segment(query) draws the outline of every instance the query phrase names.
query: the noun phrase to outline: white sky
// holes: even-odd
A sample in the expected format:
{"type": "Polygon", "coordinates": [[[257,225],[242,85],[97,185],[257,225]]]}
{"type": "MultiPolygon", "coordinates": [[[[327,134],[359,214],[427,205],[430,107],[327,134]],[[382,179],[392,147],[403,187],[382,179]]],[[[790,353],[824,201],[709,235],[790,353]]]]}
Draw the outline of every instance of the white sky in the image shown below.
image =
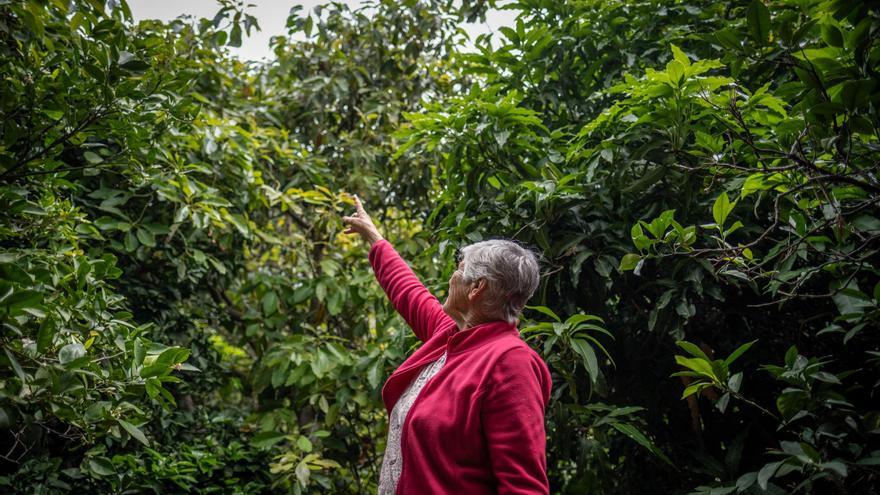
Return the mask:
{"type": "MultiPolygon", "coordinates": [[[[303,12],[308,12],[317,5],[326,3],[330,0],[252,0],[244,2],[255,5],[245,10],[257,18],[261,31],[251,33],[251,37],[244,37],[240,48],[230,47],[232,53],[244,60],[256,60],[273,57],[269,44],[270,37],[286,34],[286,20],[291,7],[295,5],[303,5],[303,12]]],[[[135,20],[150,19],[171,20],[181,15],[191,15],[197,18],[212,18],[219,9],[219,4],[214,0],[129,0],[129,5],[135,20]]],[[[481,33],[496,32],[500,26],[511,26],[515,24],[516,11],[507,10],[493,10],[488,11],[485,24],[464,24],[463,28],[467,31],[472,41],[481,33]]],[[[363,1],[359,0],[347,0],[350,7],[355,10],[363,1]]],[[[502,35],[496,34],[494,38],[502,35]]]]}

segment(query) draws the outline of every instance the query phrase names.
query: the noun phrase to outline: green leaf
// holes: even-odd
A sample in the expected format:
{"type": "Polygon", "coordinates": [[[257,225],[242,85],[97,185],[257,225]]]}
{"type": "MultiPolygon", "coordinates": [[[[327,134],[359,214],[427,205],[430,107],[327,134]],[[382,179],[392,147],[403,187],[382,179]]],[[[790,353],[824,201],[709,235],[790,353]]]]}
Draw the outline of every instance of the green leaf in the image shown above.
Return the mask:
{"type": "Polygon", "coordinates": [[[711,383],[707,382],[695,382],[686,387],[682,394],[681,399],[684,399],[692,395],[700,393],[704,389],[712,385],[711,383]]]}
{"type": "Polygon", "coordinates": [[[676,60],[673,60],[666,64],[666,73],[673,84],[677,85],[681,84],[685,74],[685,66],[676,60]]]}
{"type": "Polygon", "coordinates": [[[222,275],[227,273],[227,269],[225,265],[214,257],[208,257],[208,260],[215,269],[216,271],[222,275]]]}
{"type": "Polygon", "coordinates": [[[712,361],[697,345],[686,341],[677,341],[675,344],[693,356],[699,358],[703,359],[707,361],[712,361]]]}
{"type": "Polygon", "coordinates": [[[230,46],[236,47],[240,47],[242,43],[242,29],[240,24],[235,24],[232,29],[230,33],[228,44],[230,46]]]}
{"type": "Polygon", "coordinates": [[[758,473],[757,480],[758,484],[762,490],[767,490],[769,481],[775,474],[781,465],[782,465],[783,461],[779,461],[764,465],[758,473]]]}
{"type": "Polygon", "coordinates": [[[39,216],[44,216],[48,215],[45,209],[40,206],[36,204],[29,203],[22,208],[21,213],[30,215],[39,216]]]}
{"type": "Polygon", "coordinates": [[[137,238],[143,246],[152,247],[156,247],[156,242],[153,233],[148,230],[144,228],[137,228],[137,238]]]}
{"type": "Polygon", "coordinates": [[[600,317],[595,315],[587,314],[575,314],[566,319],[565,324],[573,328],[582,323],[589,321],[597,321],[604,324],[604,320],[600,317]]]}
{"type": "Polygon", "coordinates": [[[312,371],[317,378],[323,378],[329,371],[335,367],[335,362],[330,360],[331,359],[327,353],[323,351],[318,351],[310,364],[311,364],[312,371]]]}
{"type": "Polygon", "coordinates": [[[644,236],[644,233],[640,223],[635,223],[631,228],[631,239],[632,239],[634,243],[636,239],[640,237],[644,236]]]}
{"type": "Polygon", "coordinates": [[[274,431],[258,432],[251,440],[251,445],[257,448],[267,448],[278,443],[286,438],[286,434],[274,431]]]}
{"type": "Polygon", "coordinates": [[[367,369],[367,378],[368,382],[372,388],[377,388],[380,383],[383,371],[382,366],[380,361],[376,361],[367,369]]]}
{"type": "Polygon", "coordinates": [[[142,431],[136,426],[121,419],[117,419],[118,423],[134,438],[147,447],[151,446],[149,442],[142,431]]]}
{"type": "Polygon", "coordinates": [[[156,365],[149,365],[151,366],[146,366],[141,369],[140,374],[141,378],[149,378],[157,376],[164,374],[169,370],[168,366],[156,365]]]}
{"type": "Polygon", "coordinates": [[[553,318],[555,321],[560,322],[562,321],[560,317],[553,312],[552,310],[545,306],[526,306],[526,308],[532,310],[537,311],[553,318]]]}
{"type": "Polygon", "coordinates": [[[311,464],[320,466],[324,468],[340,468],[341,466],[339,463],[330,459],[322,459],[317,459],[311,460],[311,464]]]}
{"type": "Polygon", "coordinates": [[[105,457],[93,457],[88,459],[88,466],[91,471],[99,476],[109,476],[117,474],[114,466],[111,460],[105,457]]]}
{"type": "Polygon", "coordinates": [[[86,151],[83,156],[89,164],[95,165],[104,162],[103,158],[98,154],[91,151],[86,151]]]}
{"type": "Polygon", "coordinates": [[[141,378],[149,378],[166,374],[173,370],[176,365],[181,363],[189,357],[189,349],[177,347],[172,347],[162,351],[152,364],[143,368],[140,373],[141,378]]]}
{"type": "Polygon", "coordinates": [[[248,226],[248,222],[246,218],[242,215],[238,214],[227,214],[223,217],[232,224],[241,234],[247,238],[251,237],[250,236],[250,232],[248,226]]]}
{"type": "Polygon", "coordinates": [[[844,43],[844,39],[840,30],[832,24],[826,24],[821,25],[821,34],[822,38],[828,45],[836,47],[843,47],[844,43]]]}
{"type": "Polygon", "coordinates": [[[599,377],[599,370],[597,358],[595,352],[586,340],[578,338],[575,338],[570,341],[572,349],[582,357],[583,363],[593,383],[596,383],[599,377]]]}
{"type": "Polygon", "coordinates": [[[678,62],[685,68],[690,67],[691,63],[688,57],[679,47],[674,44],[670,45],[672,51],[674,60],[678,62]]]}
{"type": "Polygon", "coordinates": [[[724,28],[713,33],[715,40],[721,45],[729,50],[739,50],[742,48],[740,44],[740,37],[737,30],[730,28],[724,28]]]}
{"type": "Polygon", "coordinates": [[[875,85],[875,80],[869,79],[861,79],[847,81],[843,83],[840,91],[834,99],[842,103],[847,110],[854,112],[866,108],[870,101],[875,85]]]}
{"type": "Polygon", "coordinates": [[[277,312],[278,308],[278,299],[277,295],[275,291],[269,291],[264,294],[261,300],[262,309],[265,316],[270,316],[277,312]]]}
{"type": "Polygon", "coordinates": [[[54,120],[60,120],[65,116],[64,111],[60,110],[48,109],[42,109],[42,113],[54,120]]]}
{"type": "Polygon", "coordinates": [[[735,393],[739,391],[742,383],[743,375],[742,371],[731,376],[728,380],[728,388],[735,393]]]}
{"type": "Polygon", "coordinates": [[[65,365],[86,355],[86,350],[82,343],[76,343],[66,345],[59,350],[58,358],[61,364],[65,365]]]}
{"type": "Polygon", "coordinates": [[[847,466],[842,462],[838,460],[833,460],[835,461],[830,461],[819,464],[820,468],[833,471],[841,477],[846,477],[848,473],[847,466]]]}
{"type": "Polygon", "coordinates": [[[784,361],[787,366],[792,366],[795,362],[798,355],[798,350],[796,346],[792,345],[788,349],[785,355],[784,361]]]}
{"type": "Polygon", "coordinates": [[[146,354],[146,350],[141,339],[139,338],[134,341],[133,348],[133,366],[140,366],[143,364],[146,354]]]}
{"type": "Polygon", "coordinates": [[[770,13],[768,9],[761,0],[753,0],[747,9],[746,15],[750,32],[752,36],[759,45],[766,44],[769,40],[771,26],[770,13]]]}
{"type": "Polygon", "coordinates": [[[749,472],[739,477],[736,482],[736,488],[738,493],[746,492],[756,481],[757,477],[757,472],[749,472]]]}
{"type": "Polygon", "coordinates": [[[124,244],[126,251],[131,252],[135,251],[139,245],[138,241],[134,233],[129,230],[126,234],[124,238],[124,244]]]}
{"type": "Polygon", "coordinates": [[[754,344],[757,342],[757,339],[742,345],[739,347],[724,360],[724,365],[728,366],[741,356],[744,353],[754,344]]]}
{"type": "Polygon", "coordinates": [[[750,279],[748,275],[738,270],[726,269],[718,273],[740,279],[745,281],[749,281],[750,279]]]}
{"type": "Polygon", "coordinates": [[[27,380],[24,372],[22,368],[12,352],[8,348],[4,348],[5,353],[15,373],[23,383],[27,380]]]}
{"type": "Polygon", "coordinates": [[[676,363],[678,364],[712,379],[713,381],[717,381],[717,378],[710,362],[706,360],[698,358],[688,358],[676,355],[675,358],[676,363]]]}
{"type": "Polygon", "coordinates": [[[308,453],[313,450],[313,446],[310,440],[305,436],[300,436],[296,442],[297,447],[302,451],[308,453]]]}
{"type": "Polygon", "coordinates": [[[296,466],[295,470],[295,474],[298,482],[300,486],[305,487],[308,485],[310,477],[310,469],[308,464],[304,459],[296,466]]]}
{"type": "Polygon", "coordinates": [[[734,224],[723,232],[723,237],[727,237],[728,236],[735,231],[744,226],[742,222],[738,220],[734,223],[734,224]]]}
{"type": "Polygon", "coordinates": [[[38,332],[37,341],[37,348],[38,352],[43,353],[51,346],[57,329],[55,324],[50,317],[41,322],[40,328],[38,332]]]}
{"type": "Polygon", "coordinates": [[[622,257],[618,270],[622,272],[625,271],[634,270],[638,264],[642,261],[642,257],[640,255],[632,253],[628,253],[622,257]]]}
{"type": "Polygon", "coordinates": [[[630,424],[613,422],[611,426],[633,440],[640,445],[671,466],[674,466],[671,460],[646,436],[639,430],[630,424]]]}
{"type": "MultiPolygon", "coordinates": [[[[5,297],[2,304],[6,307],[9,313],[18,313],[26,308],[34,308],[39,306],[43,299],[43,294],[36,291],[25,289],[27,290],[16,290],[10,295],[5,297]]],[[[23,278],[28,276],[22,272],[23,278]]]]}
{"type": "Polygon", "coordinates": [[[735,206],[736,202],[731,203],[726,192],[722,192],[715,200],[712,211],[715,222],[719,227],[723,226],[726,219],[735,206]]]}
{"type": "Polygon", "coordinates": [[[122,68],[129,71],[136,72],[144,71],[150,68],[150,65],[142,60],[138,59],[134,54],[127,51],[121,51],[117,60],[117,64],[122,68]]]}

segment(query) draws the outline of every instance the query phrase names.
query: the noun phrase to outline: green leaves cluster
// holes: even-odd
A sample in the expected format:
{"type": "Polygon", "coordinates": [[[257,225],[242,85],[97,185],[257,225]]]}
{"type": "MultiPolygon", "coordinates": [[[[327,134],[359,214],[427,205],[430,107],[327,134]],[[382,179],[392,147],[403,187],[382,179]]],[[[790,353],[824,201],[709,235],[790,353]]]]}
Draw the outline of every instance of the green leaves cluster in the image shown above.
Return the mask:
{"type": "MultiPolygon", "coordinates": [[[[569,350],[582,359],[582,363],[590,378],[591,383],[594,387],[600,380],[604,381],[600,368],[596,349],[600,350],[602,355],[613,365],[613,360],[605,347],[597,338],[595,334],[602,334],[613,339],[612,335],[600,325],[605,322],[599,317],[594,315],[580,314],[572,315],[564,321],[550,309],[544,306],[530,306],[526,308],[542,313],[553,318],[556,322],[537,322],[523,327],[521,331],[526,342],[539,337],[543,337],[543,354],[550,364],[559,364],[558,354],[553,352],[557,344],[564,349],[569,350]]],[[[573,378],[570,373],[563,373],[569,382],[573,384],[573,378]]],[[[573,387],[570,392],[577,398],[577,387],[573,387]]]]}
{"type": "Polygon", "coordinates": [[[354,191],[375,207],[386,235],[408,238],[397,247],[411,253],[422,251],[427,241],[414,237],[421,225],[407,209],[424,205],[433,185],[425,160],[410,160],[410,168],[393,164],[394,132],[404,113],[418,109],[421,94],[445,95],[459,76],[449,65],[455,25],[461,17],[479,18],[486,5],[451,6],[435,1],[425,10],[387,3],[367,13],[332,3],[309,15],[291,10],[288,35],[272,40],[277,58],[271,65],[244,64],[226,52],[256,27],[256,19],[233,2],[222,1],[213,19],[133,22],[126,2],[76,2],[0,2],[0,73],[9,82],[0,95],[3,131],[0,140],[0,318],[5,329],[0,344],[0,434],[6,447],[0,486],[52,493],[88,488],[101,492],[141,490],[163,492],[232,491],[238,493],[335,491],[362,492],[375,488],[384,416],[379,391],[384,378],[412,343],[370,275],[364,251],[349,237],[341,235],[340,215],[350,211],[354,191]],[[305,41],[291,41],[302,31],[305,41]]]}
{"type": "MultiPolygon", "coordinates": [[[[647,476],[643,466],[611,482],[599,472],[626,470],[636,453],[627,450],[627,463],[617,464],[592,448],[588,439],[577,445],[551,439],[551,470],[558,469],[560,491],[576,493],[624,493],[644,490],[646,475],[659,494],[694,485],[699,493],[817,490],[842,493],[877,485],[876,472],[798,469],[735,483],[745,474],[758,471],[773,457],[765,452],[788,423],[770,409],[785,385],[759,379],[745,396],[739,386],[752,374],[747,367],[734,374],[725,360],[692,354],[685,357],[688,401],[680,402],[682,386],[652,376],[660,362],[667,375],[675,373],[675,342],[693,342],[697,349],[735,350],[738,342],[761,340],[751,353],[758,362],[774,362],[792,343],[809,341],[809,354],[841,356],[833,365],[863,391],[850,404],[863,415],[875,416],[876,368],[861,351],[878,345],[864,330],[876,324],[877,194],[877,85],[872,63],[880,60],[880,51],[869,35],[877,29],[875,9],[858,2],[767,3],[763,2],[557,2],[536,0],[513,3],[520,14],[516,25],[501,31],[497,46],[478,39],[476,52],[462,58],[467,71],[481,78],[479,88],[434,105],[414,117],[400,134],[410,139],[402,156],[435,155],[443,187],[431,219],[441,256],[453,245],[490,236],[511,236],[541,248],[548,273],[537,302],[558,314],[590,314],[600,317],[616,339],[607,348],[618,364],[599,392],[603,400],[627,404],[650,404],[658,414],[648,429],[681,469],[676,475],[657,467],[647,476]],[[498,108],[541,122],[495,121],[498,108]],[[739,453],[725,452],[746,424],[750,429],[737,441],[739,453]],[[703,396],[714,395],[717,408],[705,408],[703,396]],[[499,143],[493,134],[505,128],[510,130],[499,143]]],[[[821,460],[858,466],[860,452],[875,452],[877,441],[869,435],[849,440],[850,455],[826,444],[816,449],[821,460]]],[[[564,322],[546,323],[532,343],[564,342],[564,322]]],[[[839,415],[850,406],[828,405],[827,428],[852,429],[839,415]]],[[[581,355],[563,349],[554,372],[581,367],[581,355]]],[[[570,416],[552,409],[548,423],[571,428],[570,416]]],[[[793,423],[788,433],[807,440],[818,431],[793,423]]]]}
{"type": "Polygon", "coordinates": [[[742,345],[732,352],[726,359],[711,360],[699,346],[686,341],[680,341],[675,343],[690,355],[690,357],[675,355],[675,362],[687,370],[673,373],[673,376],[687,377],[692,379],[680,398],[684,399],[695,394],[699,394],[708,387],[713,387],[725,393],[716,401],[716,406],[722,413],[726,409],[731,397],[738,397],[743,378],[743,372],[731,374],[730,365],[750,348],[756,341],[750,342],[742,345]]]}

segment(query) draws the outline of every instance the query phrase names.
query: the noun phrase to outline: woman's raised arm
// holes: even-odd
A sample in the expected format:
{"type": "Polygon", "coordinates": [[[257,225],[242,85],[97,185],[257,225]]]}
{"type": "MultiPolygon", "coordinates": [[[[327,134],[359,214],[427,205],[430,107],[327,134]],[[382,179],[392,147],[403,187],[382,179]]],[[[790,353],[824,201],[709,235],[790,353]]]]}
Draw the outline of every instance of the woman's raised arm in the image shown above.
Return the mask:
{"type": "Polygon", "coordinates": [[[444,312],[440,303],[426,288],[407,264],[388,241],[383,238],[360,202],[359,198],[355,196],[357,210],[354,215],[342,217],[343,222],[349,226],[345,233],[358,233],[371,245],[369,259],[377,279],[394,307],[421,341],[427,341],[441,325],[454,325],[454,321],[444,312]]]}

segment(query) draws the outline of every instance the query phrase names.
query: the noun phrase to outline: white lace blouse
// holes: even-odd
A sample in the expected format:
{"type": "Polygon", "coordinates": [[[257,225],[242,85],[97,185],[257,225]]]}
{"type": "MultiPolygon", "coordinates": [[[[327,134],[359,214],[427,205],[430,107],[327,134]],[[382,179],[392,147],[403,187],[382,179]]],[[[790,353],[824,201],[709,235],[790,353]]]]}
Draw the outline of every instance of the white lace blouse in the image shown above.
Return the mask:
{"type": "Polygon", "coordinates": [[[428,380],[439,372],[446,360],[446,352],[437,360],[424,366],[418,376],[411,382],[393,408],[389,420],[389,430],[385,453],[382,464],[379,482],[378,495],[395,495],[402,469],[401,446],[400,442],[401,438],[402,426],[411,407],[428,380]]]}

